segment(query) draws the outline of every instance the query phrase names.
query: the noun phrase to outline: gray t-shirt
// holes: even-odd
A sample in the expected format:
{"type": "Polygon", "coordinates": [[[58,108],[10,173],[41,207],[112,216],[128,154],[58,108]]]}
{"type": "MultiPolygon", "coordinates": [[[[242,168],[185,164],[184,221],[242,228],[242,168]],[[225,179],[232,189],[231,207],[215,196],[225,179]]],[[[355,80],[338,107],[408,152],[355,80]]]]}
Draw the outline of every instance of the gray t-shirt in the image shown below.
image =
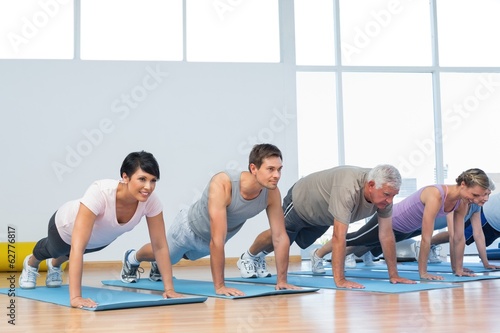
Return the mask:
{"type": "Polygon", "coordinates": [[[380,217],[390,217],[392,214],[392,203],[383,210],[378,210],[376,206],[366,200],[363,193],[364,189],[364,185],[367,179],[370,169],[353,166],[340,166],[329,169],[313,173],[297,181],[292,190],[292,197],[295,209],[299,216],[312,225],[321,226],[332,226],[335,219],[342,223],[347,224],[358,221],[364,218],[372,216],[376,211],[380,217]]]}

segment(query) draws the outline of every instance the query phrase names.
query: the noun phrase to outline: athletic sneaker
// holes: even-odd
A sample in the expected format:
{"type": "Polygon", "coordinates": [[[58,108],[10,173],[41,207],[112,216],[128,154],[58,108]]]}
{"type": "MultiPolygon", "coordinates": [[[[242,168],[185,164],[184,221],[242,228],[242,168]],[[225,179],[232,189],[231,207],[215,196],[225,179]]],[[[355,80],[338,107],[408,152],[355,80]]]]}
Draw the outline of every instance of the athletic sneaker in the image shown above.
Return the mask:
{"type": "Polygon", "coordinates": [[[153,281],[154,282],[162,281],[162,277],[159,271],[156,261],[152,261],[154,262],[151,262],[151,268],[149,276],[149,280],[153,281]]]}
{"type": "Polygon", "coordinates": [[[374,264],[373,258],[374,260],[374,258],[371,252],[369,251],[362,256],[362,260],[363,260],[365,266],[373,266],[374,264]]]}
{"type": "Polygon", "coordinates": [[[442,261],[440,257],[439,252],[441,249],[441,247],[437,245],[431,245],[428,261],[430,263],[441,263],[442,261]]]}
{"type": "Polygon", "coordinates": [[[33,255],[28,255],[24,260],[23,264],[23,268],[19,281],[20,288],[27,289],[32,289],[36,287],[36,280],[39,275],[38,270],[39,269],[29,266],[28,264],[29,258],[33,255]]]}
{"type": "Polygon", "coordinates": [[[260,278],[271,277],[271,273],[267,270],[267,265],[266,261],[265,256],[259,256],[254,259],[254,263],[255,271],[258,277],[260,278]]]}
{"type": "Polygon", "coordinates": [[[129,263],[127,259],[130,252],[134,251],[134,249],[131,249],[124,252],[123,262],[121,274],[121,281],[125,283],[135,283],[140,277],[140,273],[144,272],[143,271],[143,269],[141,272],[139,265],[133,265],[129,263]]]}
{"type": "Polygon", "coordinates": [[[420,245],[420,241],[417,241],[413,243],[413,247],[415,254],[415,258],[417,262],[419,258],[420,245]]]}
{"type": "Polygon", "coordinates": [[[316,253],[318,249],[315,249],[315,250],[311,252],[310,258],[311,262],[311,269],[314,274],[325,274],[325,270],[323,264],[323,258],[316,256],[316,253]]]}
{"type": "Polygon", "coordinates": [[[346,256],[345,261],[345,268],[355,268],[356,266],[356,261],[355,256],[354,254],[350,254],[346,256]]]}
{"type": "Polygon", "coordinates": [[[240,271],[242,279],[243,278],[256,278],[257,274],[255,268],[254,260],[247,258],[248,259],[243,259],[243,254],[242,254],[237,263],[237,265],[240,271]]]}
{"type": "Polygon", "coordinates": [[[54,267],[52,264],[52,259],[47,259],[46,261],[47,267],[46,286],[49,287],[59,287],[61,286],[63,281],[62,276],[62,271],[61,267],[54,267]]]}

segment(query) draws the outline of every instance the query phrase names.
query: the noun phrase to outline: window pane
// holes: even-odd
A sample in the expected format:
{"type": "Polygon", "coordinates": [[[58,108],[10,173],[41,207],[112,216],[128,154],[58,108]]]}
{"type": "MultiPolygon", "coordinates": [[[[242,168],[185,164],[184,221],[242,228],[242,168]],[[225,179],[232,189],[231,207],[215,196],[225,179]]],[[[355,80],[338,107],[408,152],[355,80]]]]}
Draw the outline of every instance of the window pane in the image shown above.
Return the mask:
{"type": "Polygon", "coordinates": [[[500,30],[500,20],[498,19],[500,11],[500,1],[494,0],[437,0],[440,65],[445,66],[500,66],[500,46],[498,42],[498,33],[500,30]]]}
{"type": "Polygon", "coordinates": [[[417,66],[430,65],[432,61],[431,54],[430,13],[428,1],[421,1],[403,0],[399,1],[387,0],[340,0],[342,60],[343,65],[384,65],[391,66],[412,65],[417,66]]]}
{"type": "Polygon", "coordinates": [[[299,169],[299,177],[305,176],[313,172],[333,167],[338,165],[338,150],[336,105],[335,90],[335,74],[331,73],[313,73],[301,72],[297,74],[297,109],[298,143],[299,169]]]}
{"type": "Polygon", "coordinates": [[[182,0],[81,0],[81,58],[87,60],[182,60],[183,54],[182,0]]]}
{"type": "Polygon", "coordinates": [[[72,1],[4,0],[0,2],[0,33],[2,37],[0,43],[0,58],[7,59],[72,59],[74,55],[74,10],[72,1]]]}
{"type": "Polygon", "coordinates": [[[333,7],[333,0],[318,0],[314,1],[306,0],[295,0],[294,4],[295,22],[296,65],[335,65],[334,42],[333,7]]]}
{"type": "MultiPolygon", "coordinates": [[[[346,164],[350,164],[370,167],[380,164],[391,164],[397,167],[406,180],[416,180],[414,191],[420,187],[434,183],[435,149],[431,74],[350,73],[343,76],[345,139],[346,164]]],[[[402,198],[401,194],[398,199],[402,198]]]]}
{"type": "Polygon", "coordinates": [[[443,134],[444,165],[448,167],[448,182],[453,183],[455,178],[463,171],[472,168],[480,168],[490,175],[495,182],[498,192],[500,185],[500,166],[498,162],[496,145],[500,140],[500,131],[497,130],[500,123],[500,114],[497,109],[500,102],[500,74],[480,73],[468,74],[442,74],[441,79],[442,112],[443,134]]]}
{"type": "Polygon", "coordinates": [[[279,21],[278,0],[226,1],[212,1],[186,0],[187,19],[187,61],[223,62],[280,62],[279,21]]]}

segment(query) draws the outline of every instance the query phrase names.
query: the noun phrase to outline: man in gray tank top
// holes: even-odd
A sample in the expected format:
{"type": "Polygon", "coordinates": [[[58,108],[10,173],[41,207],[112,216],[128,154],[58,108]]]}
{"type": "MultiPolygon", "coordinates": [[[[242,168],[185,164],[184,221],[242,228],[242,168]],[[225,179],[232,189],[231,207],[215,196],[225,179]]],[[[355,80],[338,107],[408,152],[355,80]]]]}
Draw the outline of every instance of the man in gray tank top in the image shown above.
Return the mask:
{"type": "MultiPolygon", "coordinates": [[[[205,189],[201,198],[188,208],[179,212],[175,218],[167,233],[167,239],[172,265],[183,259],[194,260],[209,255],[213,281],[216,293],[228,296],[241,296],[245,294],[238,289],[226,287],[224,281],[225,254],[224,249],[225,243],[238,232],[247,220],[266,209],[275,247],[276,256],[277,282],[276,289],[298,289],[287,283],[287,273],[290,243],[284,225],[284,216],[281,204],[281,195],[277,185],[281,176],[282,164],[282,154],[276,146],[269,144],[254,145],[249,157],[249,171],[227,170],[214,175],[205,189]]],[[[147,244],[137,251],[132,249],[125,252],[123,263],[123,271],[129,273],[132,278],[127,280],[132,281],[136,276],[141,261],[152,261],[150,277],[153,281],[161,280],[154,258],[151,244],[147,244]]],[[[265,260],[256,266],[246,266],[250,276],[268,275],[265,260]]]]}
{"type": "MultiPolygon", "coordinates": [[[[345,279],[344,268],[344,259],[346,255],[346,236],[349,224],[370,216],[377,212],[379,217],[380,240],[383,245],[384,252],[389,270],[390,279],[392,283],[415,283],[413,281],[399,277],[396,266],[395,238],[392,229],[392,204],[394,196],[398,194],[401,183],[401,177],[398,170],[394,167],[389,165],[379,165],[372,169],[350,166],[341,166],[313,173],[297,181],[288,192],[283,202],[283,208],[285,216],[285,226],[291,243],[295,242],[303,249],[307,248],[326,232],[333,225],[332,253],[333,275],[336,286],[342,288],[364,288],[361,284],[345,279]]],[[[258,235],[251,247],[241,256],[242,260],[253,260],[261,258],[273,250],[273,245],[270,229],[258,235]]]]}

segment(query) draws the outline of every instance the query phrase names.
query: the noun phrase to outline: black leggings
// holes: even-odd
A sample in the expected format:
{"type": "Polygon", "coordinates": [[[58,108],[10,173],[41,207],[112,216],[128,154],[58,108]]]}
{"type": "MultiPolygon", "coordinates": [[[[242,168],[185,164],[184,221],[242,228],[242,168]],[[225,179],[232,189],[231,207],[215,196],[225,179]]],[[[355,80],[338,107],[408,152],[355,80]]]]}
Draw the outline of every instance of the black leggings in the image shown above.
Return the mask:
{"type": "MultiPolygon", "coordinates": [[[[71,246],[64,241],[60,236],[55,223],[55,216],[57,212],[52,215],[49,221],[48,228],[48,236],[38,241],[35,246],[33,250],[33,254],[36,259],[40,261],[51,258],[58,258],[64,256],[69,257],[71,246]]],[[[89,253],[98,251],[106,247],[106,245],[98,248],[90,249],[86,249],[84,253],[89,253]]]]}

